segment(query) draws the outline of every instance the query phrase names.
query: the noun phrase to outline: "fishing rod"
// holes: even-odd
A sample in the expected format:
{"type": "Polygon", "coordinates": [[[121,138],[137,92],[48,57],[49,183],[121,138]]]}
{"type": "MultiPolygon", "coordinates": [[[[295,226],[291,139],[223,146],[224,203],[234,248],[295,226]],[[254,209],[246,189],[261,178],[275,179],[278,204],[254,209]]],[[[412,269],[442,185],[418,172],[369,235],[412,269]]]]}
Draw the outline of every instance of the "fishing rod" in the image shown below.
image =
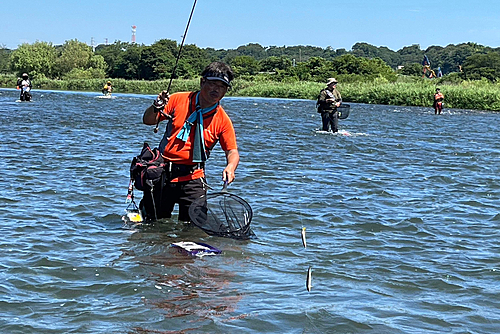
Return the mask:
{"type": "MultiPolygon", "coordinates": [[[[175,74],[181,54],[185,40],[189,27],[195,8],[197,1],[198,0],[195,0],[186,26],[181,43],[174,67],[172,71],[169,83],[166,90],[168,95],[170,90],[175,74]]],[[[160,121],[160,117],[158,117],[158,122],[157,120],[156,126],[153,132],[157,134],[160,121]]],[[[160,110],[160,113],[168,118],[168,116],[160,110]]],[[[161,106],[164,102],[162,100],[162,103],[158,105],[161,106]]]]}

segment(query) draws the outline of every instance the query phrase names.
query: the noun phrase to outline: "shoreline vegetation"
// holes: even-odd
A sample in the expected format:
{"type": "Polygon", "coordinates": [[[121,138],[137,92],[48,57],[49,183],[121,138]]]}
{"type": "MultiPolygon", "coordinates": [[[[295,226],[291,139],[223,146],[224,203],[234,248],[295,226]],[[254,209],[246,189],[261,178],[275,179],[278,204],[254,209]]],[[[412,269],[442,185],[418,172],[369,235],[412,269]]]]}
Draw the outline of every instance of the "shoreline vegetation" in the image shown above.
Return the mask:
{"type": "MultiPolygon", "coordinates": [[[[369,81],[341,82],[343,77],[339,76],[339,89],[345,102],[405,106],[432,107],[435,90],[438,86],[445,97],[445,108],[469,109],[474,110],[500,111],[500,84],[492,83],[487,80],[465,81],[451,83],[438,79],[432,79],[401,76],[395,82],[390,82],[382,76],[369,81]]],[[[320,90],[326,86],[322,83],[307,81],[283,82],[264,80],[250,80],[241,78],[234,80],[232,89],[228,92],[227,96],[280,98],[303,99],[316,100],[320,90]]],[[[39,80],[33,80],[33,89],[100,92],[101,88],[108,79],[75,79],[59,80],[43,78],[39,80]]],[[[167,87],[169,80],[160,80],[150,81],[140,80],[110,79],[113,84],[115,93],[130,93],[150,95],[155,95],[167,87]]],[[[195,90],[199,89],[199,79],[175,79],[172,83],[171,92],[195,90]]],[[[16,86],[17,78],[13,75],[0,75],[0,88],[12,88],[16,86]]]]}
{"type": "Polygon", "coordinates": [[[223,61],[233,68],[235,79],[227,96],[285,98],[293,98],[315,100],[329,77],[335,77],[339,83],[338,87],[345,102],[404,106],[432,107],[434,93],[438,87],[444,95],[445,108],[477,110],[500,111],[500,48],[493,48],[472,42],[429,47],[422,51],[417,43],[395,51],[382,47],[378,47],[365,43],[356,43],[351,50],[303,46],[263,46],[254,42],[234,49],[199,48],[195,45],[186,45],[181,59],[177,63],[180,47],[175,40],[162,39],[150,45],[116,41],[112,44],[98,45],[94,49],[85,43],[75,40],[68,40],[62,45],[54,45],[50,42],[22,43],[15,51],[0,47],[0,87],[16,87],[17,77],[28,72],[35,89],[100,92],[106,81],[111,79],[115,93],[127,93],[156,95],[167,87],[171,76],[175,78],[170,93],[199,89],[199,74],[211,61],[223,61]]]}

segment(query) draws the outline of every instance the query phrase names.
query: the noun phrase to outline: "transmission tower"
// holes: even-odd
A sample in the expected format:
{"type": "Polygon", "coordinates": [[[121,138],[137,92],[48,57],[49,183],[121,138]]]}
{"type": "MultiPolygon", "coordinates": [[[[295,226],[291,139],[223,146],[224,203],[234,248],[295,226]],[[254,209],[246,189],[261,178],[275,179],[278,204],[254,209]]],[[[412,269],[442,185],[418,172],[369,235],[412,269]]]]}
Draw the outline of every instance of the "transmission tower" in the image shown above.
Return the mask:
{"type": "Polygon", "coordinates": [[[132,27],[132,36],[131,41],[132,43],[136,43],[136,27],[134,24],[132,27]]]}

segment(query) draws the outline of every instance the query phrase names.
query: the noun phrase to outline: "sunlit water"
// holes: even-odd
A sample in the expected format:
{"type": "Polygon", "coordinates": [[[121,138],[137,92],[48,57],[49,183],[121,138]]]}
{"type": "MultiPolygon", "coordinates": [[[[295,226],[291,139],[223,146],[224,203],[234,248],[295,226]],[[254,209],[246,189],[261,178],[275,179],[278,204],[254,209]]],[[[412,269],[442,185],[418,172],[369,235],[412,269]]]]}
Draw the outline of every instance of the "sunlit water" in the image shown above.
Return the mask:
{"type": "MultiPolygon", "coordinates": [[[[142,124],[142,111],[151,103],[153,96],[119,95],[114,100],[98,99],[96,93],[33,91],[33,103],[16,103],[17,90],[0,90],[1,135],[0,224],[0,333],[486,333],[500,333],[500,261],[499,232],[500,162],[499,114],[479,111],[447,110],[438,117],[428,108],[352,104],[350,118],[340,121],[341,134],[315,133],[321,122],[314,109],[314,101],[241,98],[225,98],[222,103],[235,124],[241,156],[236,181],[228,190],[246,199],[254,209],[253,229],[259,239],[247,242],[207,236],[200,230],[173,220],[133,229],[123,225],[130,161],[139,152],[145,140],[156,146],[161,136],[142,124]],[[224,250],[221,256],[190,258],[171,249],[171,243],[181,241],[205,242],[224,250]],[[305,290],[307,268],[312,267],[312,291],[305,290]],[[302,247],[301,227],[307,230],[307,248],[302,247]]],[[[209,183],[218,190],[225,157],[217,145],[208,164],[209,183]]]]}

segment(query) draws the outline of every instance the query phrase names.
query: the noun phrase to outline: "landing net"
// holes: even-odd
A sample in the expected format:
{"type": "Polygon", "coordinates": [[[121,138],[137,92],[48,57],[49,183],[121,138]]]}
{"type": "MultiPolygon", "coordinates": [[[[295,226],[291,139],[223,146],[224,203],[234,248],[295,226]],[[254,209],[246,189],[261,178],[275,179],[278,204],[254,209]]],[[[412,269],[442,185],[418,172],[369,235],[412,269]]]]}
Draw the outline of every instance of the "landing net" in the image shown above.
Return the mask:
{"type": "Polygon", "coordinates": [[[243,240],[255,237],[255,234],[251,231],[250,224],[252,219],[253,213],[249,204],[240,197],[226,192],[221,192],[206,195],[192,203],[189,209],[189,214],[192,221],[195,225],[203,230],[210,235],[243,240]]]}

